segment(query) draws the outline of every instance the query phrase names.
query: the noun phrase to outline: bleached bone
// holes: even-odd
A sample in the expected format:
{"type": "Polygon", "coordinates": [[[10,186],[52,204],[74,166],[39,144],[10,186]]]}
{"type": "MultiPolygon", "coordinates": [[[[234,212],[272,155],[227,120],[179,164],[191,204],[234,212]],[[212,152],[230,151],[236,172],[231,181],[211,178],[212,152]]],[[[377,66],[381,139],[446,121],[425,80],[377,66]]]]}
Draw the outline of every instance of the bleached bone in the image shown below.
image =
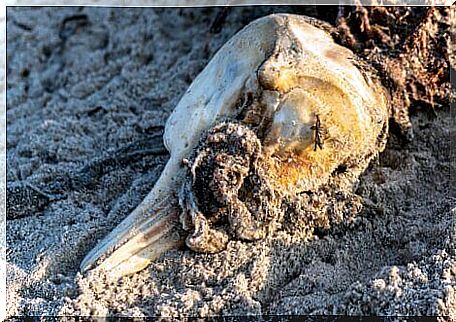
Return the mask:
{"type": "Polygon", "coordinates": [[[215,55],[202,72],[198,75],[180,101],[166,123],[164,142],[170,153],[170,159],[153,189],[139,206],[86,256],[81,265],[81,270],[86,271],[103,258],[98,267],[115,277],[131,274],[142,269],[164,252],[183,244],[187,235],[179,222],[180,209],[178,203],[177,194],[186,174],[183,162],[196,147],[203,132],[211,128],[222,120],[234,119],[249,109],[242,122],[254,126],[259,122],[267,122],[268,128],[262,143],[264,153],[272,162],[268,165],[278,187],[291,191],[313,190],[324,183],[335,169],[342,164],[353,168],[356,175],[363,171],[372,157],[384,147],[385,134],[387,130],[388,102],[381,87],[353,63],[356,59],[351,51],[334,43],[332,37],[323,30],[310,24],[307,17],[285,14],[277,14],[261,18],[251,23],[230,39],[215,55]],[[320,124],[324,132],[323,146],[316,146],[315,126],[320,124]]]}

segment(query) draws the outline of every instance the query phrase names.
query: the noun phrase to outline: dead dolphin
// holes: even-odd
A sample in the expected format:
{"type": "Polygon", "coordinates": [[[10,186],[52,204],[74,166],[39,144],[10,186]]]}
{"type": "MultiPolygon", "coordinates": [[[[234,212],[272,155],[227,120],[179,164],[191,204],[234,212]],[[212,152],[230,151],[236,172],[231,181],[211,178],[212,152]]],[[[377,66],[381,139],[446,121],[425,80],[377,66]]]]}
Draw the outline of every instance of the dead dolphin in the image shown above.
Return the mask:
{"type": "Polygon", "coordinates": [[[388,127],[389,103],[385,91],[377,80],[357,64],[358,59],[350,50],[335,43],[331,35],[312,20],[303,16],[287,14],[274,14],[254,21],[233,36],[215,55],[190,86],[167,121],[163,140],[170,153],[170,159],[153,189],[136,209],[86,256],[81,265],[81,270],[86,271],[98,263],[98,267],[114,277],[131,274],[142,269],[164,252],[184,244],[197,251],[215,252],[223,249],[230,237],[251,240],[262,238],[267,231],[266,225],[255,223],[261,218],[267,223],[275,220],[264,208],[249,206],[248,199],[255,199],[255,184],[266,178],[272,192],[268,197],[272,201],[283,193],[290,194],[317,189],[329,179],[332,173],[342,165],[350,170],[351,176],[355,178],[365,170],[371,160],[384,149],[388,127]],[[194,184],[205,186],[218,205],[203,204],[204,196],[192,193],[194,184]],[[219,220],[230,229],[225,231],[213,227],[219,220]],[[216,155],[209,154],[212,146],[223,152],[216,155]],[[244,188],[248,176],[257,176],[249,181],[249,189],[244,188]],[[218,182],[217,176],[232,179],[218,182]],[[252,174],[252,163],[257,170],[252,174]],[[242,197],[238,195],[243,188],[242,197]]]}

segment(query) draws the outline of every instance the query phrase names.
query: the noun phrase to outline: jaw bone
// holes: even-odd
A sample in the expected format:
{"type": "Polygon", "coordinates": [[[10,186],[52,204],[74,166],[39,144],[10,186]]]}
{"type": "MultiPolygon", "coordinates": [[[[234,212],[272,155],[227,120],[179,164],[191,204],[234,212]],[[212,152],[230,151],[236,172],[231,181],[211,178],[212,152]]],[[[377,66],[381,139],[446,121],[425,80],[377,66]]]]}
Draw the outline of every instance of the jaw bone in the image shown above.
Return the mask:
{"type": "Polygon", "coordinates": [[[134,273],[142,269],[167,250],[183,245],[188,234],[183,228],[179,218],[182,211],[177,197],[187,174],[183,161],[189,157],[195,149],[203,133],[223,121],[237,119],[247,126],[255,130],[262,141],[264,167],[268,169],[277,188],[292,192],[316,189],[327,180],[333,171],[342,164],[353,168],[356,176],[363,171],[372,157],[384,148],[388,114],[388,104],[382,88],[354,65],[351,51],[334,43],[332,38],[324,31],[308,23],[308,19],[302,16],[280,14],[264,17],[251,23],[238,33],[222,47],[190,86],[167,121],[164,137],[165,144],[170,153],[170,159],[153,189],[139,206],[116,228],[87,255],[81,264],[81,270],[86,271],[100,261],[98,268],[107,271],[110,276],[117,277],[134,273]],[[316,147],[317,133],[315,126],[320,124],[324,127],[324,143],[316,147]]]}

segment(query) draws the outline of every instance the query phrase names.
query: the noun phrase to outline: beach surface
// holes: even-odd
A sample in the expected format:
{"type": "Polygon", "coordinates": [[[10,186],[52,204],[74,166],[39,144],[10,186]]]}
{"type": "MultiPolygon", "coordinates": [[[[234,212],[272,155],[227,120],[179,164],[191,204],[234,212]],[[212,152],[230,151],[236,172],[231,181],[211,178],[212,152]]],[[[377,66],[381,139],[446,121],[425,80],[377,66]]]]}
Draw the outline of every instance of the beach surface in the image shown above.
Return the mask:
{"type": "Polygon", "coordinates": [[[436,315],[456,318],[456,249],[455,116],[448,105],[434,110],[416,105],[410,112],[414,136],[409,143],[392,130],[386,148],[361,177],[354,191],[363,199],[363,210],[355,219],[309,236],[296,233],[279,231],[259,242],[230,241],[226,250],[217,254],[200,254],[184,249],[170,251],[139,273],[113,282],[98,273],[80,274],[79,265],[86,254],[141,202],[154,185],[169,156],[161,140],[166,119],[193,80],[222,45],[241,28],[256,18],[272,13],[287,12],[317,16],[316,7],[231,7],[224,22],[222,8],[128,8],[58,7],[9,8],[7,14],[7,316],[39,315],[146,316],[175,316],[329,314],[369,315],[436,315]],[[122,162],[122,155],[135,153],[130,144],[147,140],[156,142],[154,152],[141,154],[131,162],[122,162]]]}

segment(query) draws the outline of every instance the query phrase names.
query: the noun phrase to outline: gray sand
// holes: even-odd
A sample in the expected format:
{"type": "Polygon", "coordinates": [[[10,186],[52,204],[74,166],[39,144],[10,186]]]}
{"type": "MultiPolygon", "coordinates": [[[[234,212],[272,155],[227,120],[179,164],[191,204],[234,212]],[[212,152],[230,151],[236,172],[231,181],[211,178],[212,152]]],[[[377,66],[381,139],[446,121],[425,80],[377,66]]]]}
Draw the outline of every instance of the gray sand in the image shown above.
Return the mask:
{"type": "MultiPolygon", "coordinates": [[[[387,148],[361,178],[356,191],[364,200],[364,209],[355,220],[309,236],[279,232],[260,242],[251,243],[230,241],[227,250],[215,255],[198,254],[185,249],[169,252],[140,273],[114,283],[94,274],[83,276],[78,272],[79,264],[87,252],[137,205],[154,185],[168,157],[163,151],[126,164],[106,166],[97,180],[88,180],[79,169],[90,162],[104,158],[132,142],[160,135],[167,117],[193,79],[224,42],[249,21],[272,12],[293,12],[293,8],[234,8],[219,33],[210,33],[210,26],[220,9],[124,9],[68,8],[7,8],[7,167],[9,218],[7,229],[7,315],[90,315],[167,316],[281,314],[444,315],[456,318],[456,248],[454,158],[452,146],[455,136],[455,123],[449,106],[438,109],[435,115],[425,108],[416,108],[411,112],[415,138],[408,144],[392,133],[387,148]]],[[[299,13],[316,14],[313,7],[299,13]]],[[[161,143],[155,139],[158,151],[162,150],[161,143]]]]}

